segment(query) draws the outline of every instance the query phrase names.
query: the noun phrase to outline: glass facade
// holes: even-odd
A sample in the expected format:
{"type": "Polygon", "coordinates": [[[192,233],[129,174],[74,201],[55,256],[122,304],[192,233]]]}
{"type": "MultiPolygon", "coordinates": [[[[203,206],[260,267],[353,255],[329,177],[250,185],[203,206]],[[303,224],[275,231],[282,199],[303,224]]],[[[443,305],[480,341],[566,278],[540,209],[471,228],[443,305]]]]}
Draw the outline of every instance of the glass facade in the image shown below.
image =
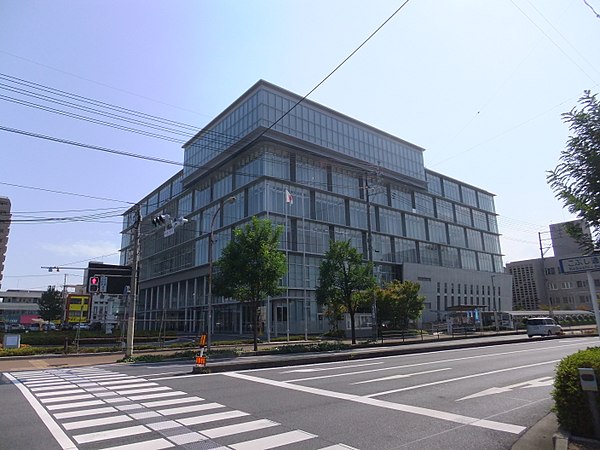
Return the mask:
{"type": "MultiPolygon", "coordinates": [[[[308,318],[311,331],[319,331],[318,308],[313,297],[318,281],[318,268],[331,240],[347,240],[367,258],[369,231],[372,238],[373,257],[378,273],[390,280],[402,275],[402,264],[409,263],[468,271],[497,273],[504,271],[492,194],[423,168],[422,149],[309,102],[298,106],[272,128],[277,133],[277,144],[267,135],[253,141],[247,136],[260,127],[269,127],[295,103],[294,95],[265,83],[242,97],[185,146],[185,168],[138,204],[142,214],[140,276],[140,295],[145,328],[156,328],[163,309],[175,309],[176,321],[185,330],[194,331],[206,325],[207,286],[209,235],[213,231],[212,259],[216,261],[231,238],[234,229],[248,222],[252,216],[265,217],[285,228],[280,245],[288,258],[288,273],[283,281],[286,293],[273,301],[272,308],[281,307],[281,302],[306,301],[313,316],[308,318]],[[174,217],[185,216],[189,222],[177,227],[172,235],[164,237],[164,229],[151,227],[151,217],[166,213],[174,217]],[[346,156],[371,165],[380,165],[396,173],[394,178],[375,176],[359,164],[353,164],[346,156]],[[200,175],[195,170],[226,154],[230,157],[200,175]],[[236,154],[233,150],[238,144],[252,142],[251,146],[236,154]],[[298,139],[311,145],[311,152],[298,147],[298,139]],[[328,152],[326,158],[314,149],[316,145],[328,152]],[[427,182],[419,188],[411,180],[427,182]],[[340,155],[339,159],[332,157],[332,151],[340,155]],[[368,211],[371,217],[369,230],[368,211]]],[[[244,310],[232,299],[214,298],[223,315],[220,325],[224,331],[244,332],[244,310]]],[[[131,260],[131,228],[136,221],[131,209],[123,220],[122,264],[131,260]]],[[[285,316],[299,324],[304,308],[294,305],[285,316]]]]}

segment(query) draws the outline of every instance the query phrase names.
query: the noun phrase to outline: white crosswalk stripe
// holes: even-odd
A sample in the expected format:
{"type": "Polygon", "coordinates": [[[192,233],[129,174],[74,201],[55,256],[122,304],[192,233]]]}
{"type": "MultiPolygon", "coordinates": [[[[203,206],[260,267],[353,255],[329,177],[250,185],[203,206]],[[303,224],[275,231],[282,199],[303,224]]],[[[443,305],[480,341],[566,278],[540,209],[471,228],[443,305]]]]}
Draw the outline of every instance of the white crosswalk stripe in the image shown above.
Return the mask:
{"type": "MultiPolygon", "coordinates": [[[[46,409],[77,445],[100,447],[104,450],[158,450],[180,446],[201,445],[214,450],[225,449],[245,450],[278,448],[315,439],[319,436],[301,430],[285,428],[283,424],[264,418],[257,418],[244,411],[230,409],[225,405],[203,399],[142,378],[103,370],[104,369],[57,369],[10,374],[30,391],[42,408],[46,409]],[[226,439],[227,445],[219,443],[219,439],[226,439]]],[[[357,450],[343,444],[326,444],[321,450],[357,450]]]]}

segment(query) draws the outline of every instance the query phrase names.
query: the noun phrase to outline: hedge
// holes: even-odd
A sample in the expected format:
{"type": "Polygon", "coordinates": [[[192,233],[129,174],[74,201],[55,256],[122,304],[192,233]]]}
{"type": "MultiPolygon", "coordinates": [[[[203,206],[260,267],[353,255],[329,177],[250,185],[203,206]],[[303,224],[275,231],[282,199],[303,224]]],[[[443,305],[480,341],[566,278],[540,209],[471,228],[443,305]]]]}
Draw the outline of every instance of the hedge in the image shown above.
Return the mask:
{"type": "MultiPolygon", "coordinates": [[[[558,365],[552,393],[555,403],[554,409],[561,427],[577,436],[593,438],[594,434],[591,412],[588,405],[587,393],[583,391],[580,384],[578,368],[593,368],[597,379],[600,379],[600,346],[579,351],[562,359],[558,365]]],[[[600,395],[596,395],[596,406],[600,411],[600,395]]]]}

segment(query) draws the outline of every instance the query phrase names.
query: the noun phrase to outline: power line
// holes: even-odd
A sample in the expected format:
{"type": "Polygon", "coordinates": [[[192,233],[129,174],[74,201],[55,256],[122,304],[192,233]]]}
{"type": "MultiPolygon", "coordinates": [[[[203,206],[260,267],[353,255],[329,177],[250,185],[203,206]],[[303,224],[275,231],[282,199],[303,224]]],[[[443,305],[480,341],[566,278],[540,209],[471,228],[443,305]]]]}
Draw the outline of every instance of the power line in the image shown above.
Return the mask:
{"type": "Polygon", "coordinates": [[[11,183],[3,182],[0,181],[0,185],[4,185],[8,186],[34,190],[39,191],[75,196],[92,199],[99,200],[123,203],[131,205],[135,205],[137,203],[115,199],[88,195],[64,191],[55,190],[37,187],[30,186],[11,183]]]}

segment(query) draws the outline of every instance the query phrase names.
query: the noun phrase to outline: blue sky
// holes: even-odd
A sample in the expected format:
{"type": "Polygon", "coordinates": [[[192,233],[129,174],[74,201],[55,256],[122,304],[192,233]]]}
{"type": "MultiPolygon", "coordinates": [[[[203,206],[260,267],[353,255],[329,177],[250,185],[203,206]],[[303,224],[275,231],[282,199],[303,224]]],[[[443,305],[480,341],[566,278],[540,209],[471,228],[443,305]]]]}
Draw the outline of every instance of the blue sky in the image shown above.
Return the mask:
{"type": "MultiPolygon", "coordinates": [[[[425,148],[426,167],[494,193],[505,262],[539,257],[538,232],[547,232],[549,224],[572,219],[546,185],[546,171],[555,167],[569,133],[560,115],[573,108],[584,90],[600,91],[600,20],[583,0],[457,0],[453,1],[411,0],[354,56],[310,96],[312,100],[425,148]]],[[[260,78],[304,96],[402,4],[398,1],[306,0],[196,1],[68,1],[0,0],[0,74],[201,128],[260,78]]],[[[27,216],[75,217],[100,211],[109,216],[100,221],[60,223],[14,223],[11,227],[2,289],[44,289],[49,285],[81,283],[82,270],[47,273],[41,266],[86,267],[88,259],[117,264],[121,225],[120,213],[179,170],[175,166],[99,152],[0,130],[0,196],[10,197],[15,220],[27,216]],[[105,200],[23,188],[15,184],[100,198],[105,200]]],[[[178,161],[184,159],[181,144],[106,127],[10,102],[19,95],[1,87],[13,84],[0,77],[0,126],[113,149],[178,161]]],[[[588,0],[588,4],[600,12],[600,0],[588,0]]]]}

